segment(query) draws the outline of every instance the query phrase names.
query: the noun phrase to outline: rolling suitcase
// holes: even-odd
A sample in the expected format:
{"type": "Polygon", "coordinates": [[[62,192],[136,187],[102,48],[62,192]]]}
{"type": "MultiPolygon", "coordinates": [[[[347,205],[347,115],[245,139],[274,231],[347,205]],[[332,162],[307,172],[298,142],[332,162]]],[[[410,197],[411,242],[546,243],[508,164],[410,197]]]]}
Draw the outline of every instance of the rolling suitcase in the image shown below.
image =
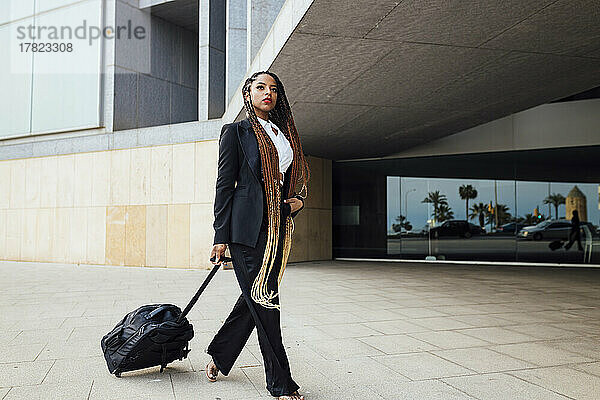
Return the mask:
{"type": "Polygon", "coordinates": [[[551,251],[554,251],[562,247],[564,243],[562,240],[557,240],[550,242],[549,245],[548,245],[551,251]]]}
{"type": "MultiPolygon", "coordinates": [[[[194,336],[193,326],[186,317],[189,312],[216,273],[221,263],[215,265],[199,289],[182,312],[176,305],[168,304],[158,304],[144,305],[129,313],[106,335],[101,339],[101,346],[110,373],[120,378],[122,372],[131,371],[156,366],[160,366],[161,373],[168,363],[186,358],[189,352],[189,342],[194,336]]],[[[231,258],[223,257],[222,262],[231,262],[231,258]]]]}

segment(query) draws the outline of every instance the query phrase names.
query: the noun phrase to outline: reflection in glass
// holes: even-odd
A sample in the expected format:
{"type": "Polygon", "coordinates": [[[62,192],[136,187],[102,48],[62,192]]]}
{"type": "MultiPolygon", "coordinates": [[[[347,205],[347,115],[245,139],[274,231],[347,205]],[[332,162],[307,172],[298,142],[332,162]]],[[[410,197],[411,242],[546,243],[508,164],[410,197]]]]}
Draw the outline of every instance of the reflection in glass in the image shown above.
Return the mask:
{"type": "MultiPolygon", "coordinates": [[[[587,198],[596,199],[598,185],[585,183],[521,182],[517,182],[519,197],[519,207],[522,212],[520,220],[525,226],[520,230],[517,236],[518,250],[517,254],[519,261],[551,261],[563,263],[571,263],[586,262],[593,257],[595,239],[600,218],[600,211],[596,208],[588,207],[587,198]],[[573,247],[569,246],[570,238],[579,236],[581,243],[581,250],[576,240],[573,247]],[[573,211],[577,211],[579,222],[573,222],[573,211]]],[[[597,257],[595,262],[600,262],[597,257]]]]}
{"type": "Polygon", "coordinates": [[[388,255],[403,258],[423,258],[431,254],[438,259],[472,260],[568,262],[572,263],[583,262],[583,255],[579,253],[577,239],[567,251],[566,247],[573,229],[571,218],[572,210],[577,210],[581,216],[581,244],[587,260],[600,250],[600,245],[597,241],[597,226],[588,220],[588,216],[598,221],[600,217],[599,210],[590,210],[587,206],[587,198],[597,196],[598,184],[584,184],[514,181],[508,180],[450,179],[387,176],[387,218],[388,236],[387,245],[388,255]],[[553,241],[562,241],[559,253],[549,245],[553,241]]]}
{"type": "Polygon", "coordinates": [[[403,256],[420,258],[424,255],[432,255],[439,259],[469,259],[475,256],[479,258],[492,259],[513,260],[515,256],[514,229],[511,236],[510,228],[504,226],[512,221],[514,210],[514,181],[496,181],[484,180],[408,178],[401,177],[401,189],[405,213],[401,215],[403,224],[413,228],[403,230],[401,247],[403,256]]]}
{"type": "Polygon", "coordinates": [[[600,224],[600,190],[598,186],[600,146],[575,149],[532,151],[503,153],[339,162],[334,163],[333,190],[334,232],[334,257],[424,259],[429,256],[450,260],[537,262],[552,263],[587,263],[600,264],[600,237],[597,229],[600,224]],[[573,221],[574,210],[579,214],[579,224],[573,221]]]}

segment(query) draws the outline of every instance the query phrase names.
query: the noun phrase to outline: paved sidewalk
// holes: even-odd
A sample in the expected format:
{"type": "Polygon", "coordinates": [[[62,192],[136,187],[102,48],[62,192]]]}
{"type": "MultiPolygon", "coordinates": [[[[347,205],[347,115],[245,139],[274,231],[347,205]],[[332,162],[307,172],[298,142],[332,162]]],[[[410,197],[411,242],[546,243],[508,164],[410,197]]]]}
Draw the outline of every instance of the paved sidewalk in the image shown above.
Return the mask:
{"type": "MultiPolygon", "coordinates": [[[[360,399],[364,400],[481,399],[600,399],[600,270],[437,265],[330,261],[290,264],[286,270],[281,294],[283,336],[294,377],[307,400],[360,399]]],[[[100,340],[127,312],[145,303],[170,302],[183,306],[209,271],[203,270],[59,265],[0,261],[0,399],[143,399],[248,400],[272,398],[266,390],[260,351],[255,331],[230,375],[210,384],[202,371],[209,358],[203,351],[230,310],[240,292],[232,270],[220,270],[190,316],[196,332],[189,359],[173,363],[161,375],[156,368],[125,374],[120,380],[109,374],[100,351],[100,340]]]]}

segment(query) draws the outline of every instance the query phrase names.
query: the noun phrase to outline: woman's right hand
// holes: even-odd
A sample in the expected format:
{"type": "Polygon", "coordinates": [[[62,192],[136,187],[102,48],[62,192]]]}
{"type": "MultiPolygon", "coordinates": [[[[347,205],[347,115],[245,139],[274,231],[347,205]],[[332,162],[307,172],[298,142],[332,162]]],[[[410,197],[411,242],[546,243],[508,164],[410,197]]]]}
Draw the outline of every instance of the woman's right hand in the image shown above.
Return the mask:
{"type": "Polygon", "coordinates": [[[211,258],[215,257],[215,261],[212,261],[213,264],[219,264],[221,259],[224,258],[226,249],[227,249],[227,244],[215,244],[211,252],[210,258],[211,258]]]}

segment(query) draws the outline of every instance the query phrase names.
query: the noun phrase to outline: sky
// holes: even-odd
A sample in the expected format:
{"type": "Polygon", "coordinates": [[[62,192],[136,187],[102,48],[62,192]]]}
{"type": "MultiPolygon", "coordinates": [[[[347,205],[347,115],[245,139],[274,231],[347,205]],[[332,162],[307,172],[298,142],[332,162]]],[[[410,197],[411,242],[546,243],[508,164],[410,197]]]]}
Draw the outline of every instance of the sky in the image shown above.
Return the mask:
{"type": "MultiPolygon", "coordinates": [[[[497,185],[497,195],[498,203],[508,205],[510,214],[522,216],[528,213],[532,213],[537,206],[541,214],[548,215],[551,209],[553,219],[555,215],[554,206],[544,205],[543,200],[551,193],[559,193],[566,197],[569,191],[576,185],[583,192],[587,199],[587,205],[588,221],[600,226],[599,193],[599,185],[586,183],[542,182],[463,179],[416,178],[388,176],[387,181],[387,196],[388,208],[387,212],[388,230],[391,231],[392,224],[396,223],[395,219],[399,214],[406,215],[414,228],[419,228],[425,225],[431,213],[431,204],[420,203],[429,193],[437,190],[446,195],[455,219],[465,219],[465,201],[461,199],[458,193],[458,188],[464,184],[471,184],[478,192],[477,198],[469,201],[469,208],[475,203],[481,202],[485,203],[494,202],[494,181],[497,185]]],[[[559,210],[559,218],[565,218],[565,205],[560,205],[559,210]]]]}

